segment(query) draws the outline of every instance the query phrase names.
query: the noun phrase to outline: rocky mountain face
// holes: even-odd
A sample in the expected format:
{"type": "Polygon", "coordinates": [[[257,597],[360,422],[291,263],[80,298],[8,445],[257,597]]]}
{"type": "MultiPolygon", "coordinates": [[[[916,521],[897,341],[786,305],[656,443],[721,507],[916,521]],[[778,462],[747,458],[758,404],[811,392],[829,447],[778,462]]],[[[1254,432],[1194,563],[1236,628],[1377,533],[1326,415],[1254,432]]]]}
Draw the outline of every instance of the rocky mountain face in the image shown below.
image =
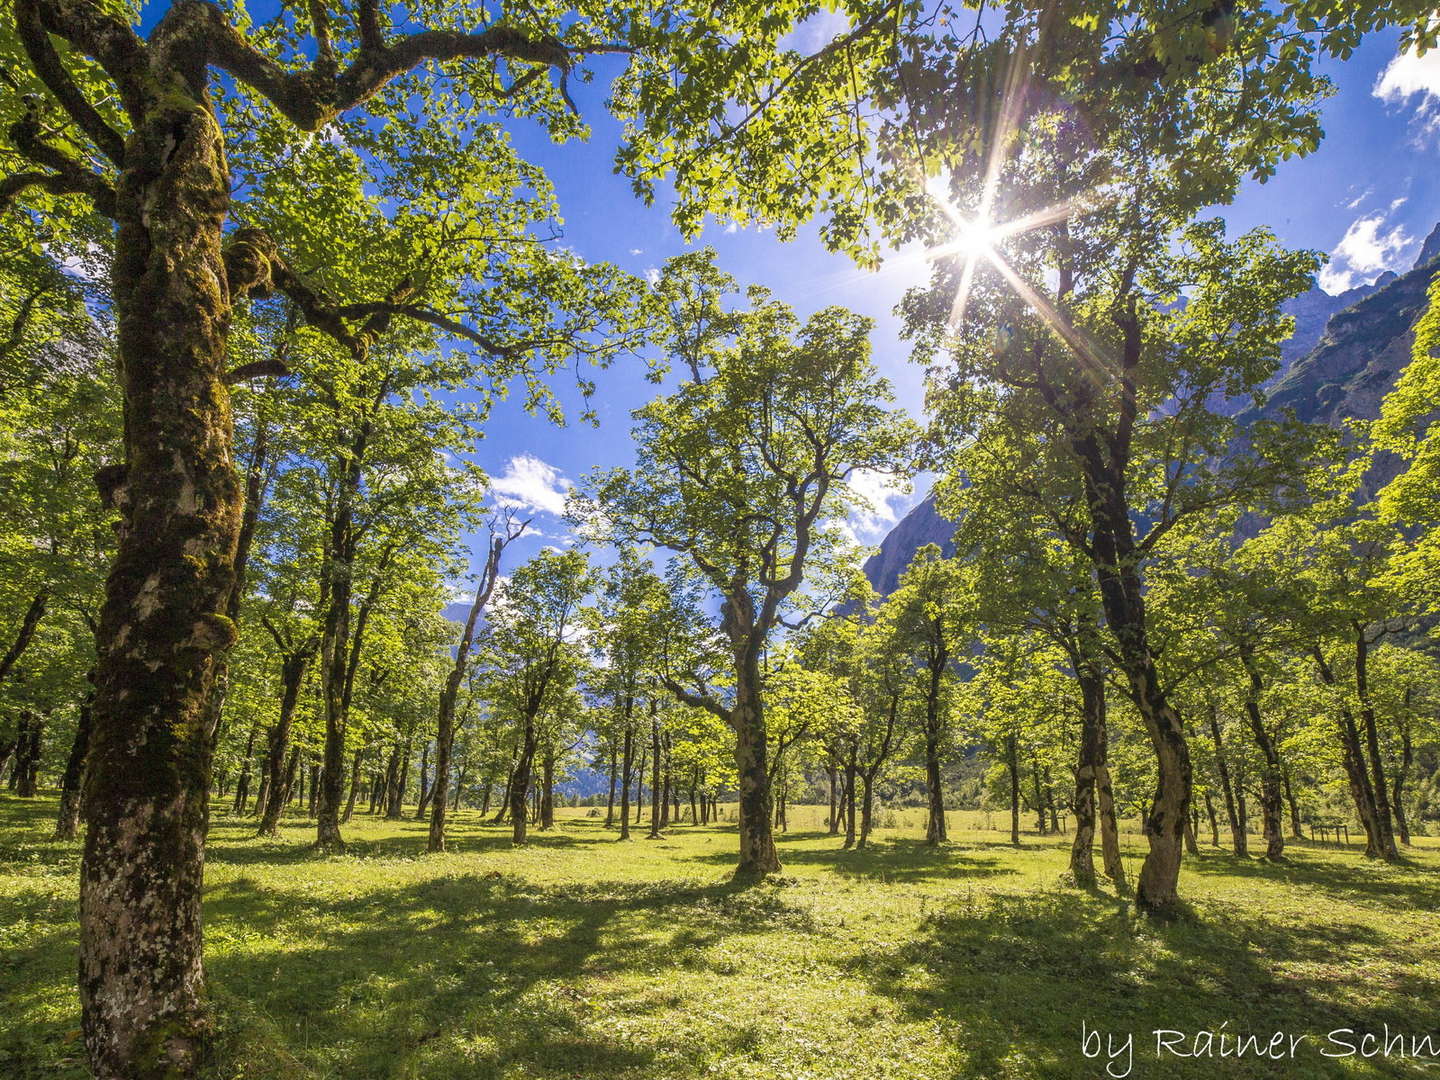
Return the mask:
{"type": "MultiPolygon", "coordinates": [[[[1296,319],[1295,334],[1282,345],[1281,368],[1265,388],[1267,400],[1257,409],[1249,399],[1237,399],[1230,404],[1240,425],[1264,418],[1280,418],[1291,410],[1298,419],[1338,426],[1353,418],[1374,419],[1381,403],[1410,357],[1414,324],[1424,310],[1428,285],[1440,267],[1440,228],[1438,224],[1426,239],[1415,265],[1403,275],[1388,271],[1375,281],[1333,297],[1316,287],[1286,303],[1284,310],[1296,319]]],[[[868,579],[881,595],[890,593],[918,548],[932,542],[950,554],[953,525],[936,512],[933,491],[897,524],[863,566],[868,579]]],[[[1366,480],[1372,491],[1393,477],[1398,463],[1381,461],[1366,480]]]]}

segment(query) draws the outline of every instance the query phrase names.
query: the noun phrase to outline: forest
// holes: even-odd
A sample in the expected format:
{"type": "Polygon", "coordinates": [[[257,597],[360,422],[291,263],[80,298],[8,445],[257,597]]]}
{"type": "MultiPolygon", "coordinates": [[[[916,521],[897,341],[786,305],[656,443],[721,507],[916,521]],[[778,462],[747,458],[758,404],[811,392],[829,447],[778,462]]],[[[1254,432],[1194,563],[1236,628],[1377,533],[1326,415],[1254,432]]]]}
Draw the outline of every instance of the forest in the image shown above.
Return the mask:
{"type": "Polygon", "coordinates": [[[1423,241],[1405,230],[1440,217],[1428,183],[1440,128],[1440,10],[1412,0],[872,0],[521,2],[2,0],[0,71],[0,1076],[27,1078],[1000,1078],[1424,1076],[1440,1061],[1440,225],[1423,241]]]}

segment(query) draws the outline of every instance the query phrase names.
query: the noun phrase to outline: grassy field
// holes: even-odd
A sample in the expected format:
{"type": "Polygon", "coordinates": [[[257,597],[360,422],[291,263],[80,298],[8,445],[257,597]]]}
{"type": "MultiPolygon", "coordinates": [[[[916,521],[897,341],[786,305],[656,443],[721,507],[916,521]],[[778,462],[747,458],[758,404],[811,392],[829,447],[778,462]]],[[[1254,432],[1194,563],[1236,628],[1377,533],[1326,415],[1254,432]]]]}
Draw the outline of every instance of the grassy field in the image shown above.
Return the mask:
{"type": "MultiPolygon", "coordinates": [[[[230,1078],[579,1078],[765,1080],[1105,1077],[1107,1058],[1082,1055],[1082,1024],[1118,1038],[1134,1033],[1133,1057],[1117,1056],[1110,1074],[1152,1078],[1440,1076],[1440,1060],[1388,1055],[1325,1058],[1325,1033],[1338,1028],[1440,1037],[1440,841],[1421,840],[1403,868],[1367,865],[1358,853],[1298,844],[1283,867],[1208,851],[1187,863],[1182,880],[1194,917],[1165,928],[1138,922],[1120,897],[1063,887],[1064,840],[1028,836],[1017,850],[976,815],[954,814],[952,844],[936,852],[917,844],[918,816],[900,814],[869,852],[845,852],[821,829],[821,808],[797,808],[781,845],[785,875],[755,888],[733,886],[734,825],[674,828],[663,840],[620,843],[578,809],[520,851],[471,811],[458,814],[453,854],[425,857],[423,825],[355,819],[351,855],[321,858],[308,853],[309,822],[289,821],[279,842],[253,839],[250,823],[219,816],[212,830],[206,894],[207,961],[217,1034],[212,1076],[230,1078]],[[1291,1059],[1219,1056],[1226,1044],[1212,1039],[1209,1057],[1156,1056],[1154,1028],[1196,1033],[1307,1035],[1291,1059]]],[[[83,1077],[73,982],[78,845],[49,841],[54,802],[0,797],[0,1078],[83,1077]]],[[[1128,870],[1139,869],[1140,839],[1129,835],[1128,870]]]]}

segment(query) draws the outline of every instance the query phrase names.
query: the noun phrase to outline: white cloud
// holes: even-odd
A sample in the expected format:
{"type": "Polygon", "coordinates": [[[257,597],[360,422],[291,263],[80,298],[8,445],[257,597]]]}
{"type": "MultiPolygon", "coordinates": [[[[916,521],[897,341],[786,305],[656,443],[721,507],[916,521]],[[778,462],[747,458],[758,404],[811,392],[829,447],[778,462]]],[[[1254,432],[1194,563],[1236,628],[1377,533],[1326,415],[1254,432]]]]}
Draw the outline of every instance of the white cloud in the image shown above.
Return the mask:
{"type": "Polygon", "coordinates": [[[661,275],[659,269],[655,267],[649,267],[645,272],[646,280],[652,285],[658,284],[661,275]]]}
{"type": "Polygon", "coordinates": [[[1380,75],[1371,91],[1373,95],[1389,104],[1397,106],[1415,104],[1415,116],[1422,137],[1440,130],[1440,50],[1431,50],[1421,57],[1412,50],[1395,56],[1380,75]]]}
{"type": "Polygon", "coordinates": [[[904,498],[909,493],[910,484],[903,478],[869,470],[859,470],[851,475],[848,482],[850,490],[864,502],[853,510],[842,527],[859,542],[877,542],[898,521],[899,515],[893,503],[904,498]]]}
{"type": "Polygon", "coordinates": [[[490,487],[500,505],[560,515],[564,512],[566,496],[571,483],[555,468],[529,453],[510,458],[503,475],[491,479],[490,487]]]}
{"type": "Polygon", "coordinates": [[[1403,204],[1403,198],[1391,203],[1389,211],[1370,213],[1352,221],[1330,257],[1330,263],[1319,273],[1319,285],[1330,294],[1338,294],[1363,281],[1371,280],[1383,271],[1399,267],[1403,257],[1417,241],[1400,225],[1385,229],[1386,216],[1403,204]]]}
{"type": "Polygon", "coordinates": [[[644,254],[644,249],[638,248],[629,248],[629,254],[633,256],[638,256],[644,254]]]}

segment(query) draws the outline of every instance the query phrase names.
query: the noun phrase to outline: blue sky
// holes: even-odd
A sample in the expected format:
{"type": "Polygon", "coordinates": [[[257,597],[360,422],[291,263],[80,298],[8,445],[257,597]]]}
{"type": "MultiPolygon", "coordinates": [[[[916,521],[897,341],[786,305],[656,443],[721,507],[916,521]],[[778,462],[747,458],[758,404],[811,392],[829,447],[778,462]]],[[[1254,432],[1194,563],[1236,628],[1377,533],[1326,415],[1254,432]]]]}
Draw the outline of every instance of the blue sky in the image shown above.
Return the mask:
{"type": "MultiPolygon", "coordinates": [[[[1266,224],[1289,246],[1317,249],[1333,256],[1320,282],[1332,293],[1412,264],[1426,235],[1440,218],[1440,183],[1435,168],[1440,138],[1440,50],[1424,58],[1397,57],[1395,34],[1374,35],[1350,60],[1326,65],[1337,91],[1324,107],[1325,142],[1311,157],[1286,163],[1268,184],[1247,184],[1234,205],[1220,210],[1234,232],[1266,224]]],[[[568,531],[554,514],[565,486],[596,465],[626,464],[630,459],[629,412],[656,391],[634,367],[623,365],[599,375],[599,429],[577,426],[559,429],[507,402],[498,406],[476,458],[494,478],[498,494],[534,508],[539,534],[514,549],[516,563],[542,544],[559,542],[568,531]]],[[[803,316],[828,304],[840,304],[875,318],[874,353],[903,405],[919,411],[922,375],[909,363],[892,309],[917,272],[913,265],[875,273],[861,273],[847,259],[827,253],[810,229],[788,244],[759,231],[728,231],[713,224],[697,242],[717,248],[722,266],[743,282],[765,284],[803,316]]],[[[519,129],[516,140],[550,170],[565,221],[564,242],[588,259],[611,260],[640,274],[686,248],[662,199],[645,208],[609,166],[619,129],[605,117],[596,91],[580,102],[594,133],[588,145],[553,146],[519,129]]],[[[924,491],[883,498],[870,519],[853,523],[862,541],[877,542],[924,491]]]]}

